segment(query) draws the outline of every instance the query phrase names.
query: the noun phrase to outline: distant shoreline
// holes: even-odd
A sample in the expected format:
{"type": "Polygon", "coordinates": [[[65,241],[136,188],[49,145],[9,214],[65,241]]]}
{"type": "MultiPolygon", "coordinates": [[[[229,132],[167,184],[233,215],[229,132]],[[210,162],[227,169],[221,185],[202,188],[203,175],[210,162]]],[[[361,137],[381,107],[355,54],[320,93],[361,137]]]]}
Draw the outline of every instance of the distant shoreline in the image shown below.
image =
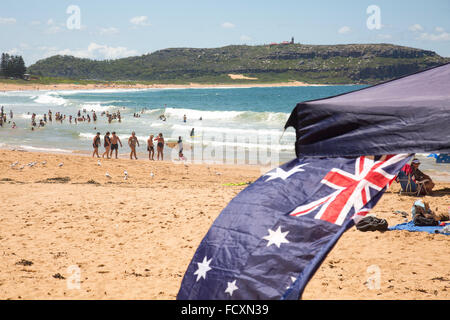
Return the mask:
{"type": "Polygon", "coordinates": [[[217,84],[203,84],[199,83],[181,84],[142,84],[138,83],[132,84],[116,84],[118,83],[106,84],[102,83],[96,84],[48,84],[17,84],[0,82],[0,91],[32,91],[65,90],[90,90],[113,89],[169,89],[206,88],[232,88],[236,87],[241,88],[264,87],[298,87],[321,86],[330,86],[325,84],[310,84],[298,81],[290,81],[292,82],[271,83],[233,84],[229,83],[217,84]]]}

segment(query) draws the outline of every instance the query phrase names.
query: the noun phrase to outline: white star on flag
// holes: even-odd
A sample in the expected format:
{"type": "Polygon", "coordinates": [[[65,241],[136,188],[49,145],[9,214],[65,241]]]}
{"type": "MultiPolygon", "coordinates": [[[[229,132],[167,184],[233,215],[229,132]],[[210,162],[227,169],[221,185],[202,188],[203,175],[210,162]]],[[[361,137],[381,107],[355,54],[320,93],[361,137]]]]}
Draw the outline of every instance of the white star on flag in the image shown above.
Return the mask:
{"type": "Polygon", "coordinates": [[[305,170],[301,168],[309,163],[305,163],[294,167],[288,171],[284,171],[284,170],[280,168],[275,168],[277,169],[273,170],[265,175],[263,176],[269,176],[269,177],[265,182],[279,178],[285,180],[290,176],[298,172],[306,171],[305,170]]]}
{"type": "Polygon", "coordinates": [[[205,256],[202,263],[197,263],[198,265],[198,269],[195,273],[194,271],[194,276],[196,273],[197,277],[197,280],[195,281],[199,281],[200,278],[202,278],[206,279],[206,274],[210,269],[211,271],[211,267],[209,267],[210,262],[211,264],[212,259],[207,260],[207,256],[205,256]]]}
{"type": "Polygon", "coordinates": [[[227,282],[227,290],[226,288],[225,293],[229,293],[230,295],[231,297],[233,293],[233,292],[239,288],[236,285],[236,280],[232,281],[234,282],[227,282]]]}
{"type": "Polygon", "coordinates": [[[281,243],[288,243],[290,242],[286,239],[286,235],[290,232],[289,231],[283,232],[281,232],[281,228],[280,225],[276,231],[269,229],[268,228],[269,233],[270,234],[264,237],[263,238],[263,239],[268,240],[267,246],[274,244],[279,248],[280,248],[281,243]]]}
{"type": "MultiPolygon", "coordinates": [[[[291,276],[291,278],[290,276],[292,284],[296,281],[296,278],[291,276]]],[[[290,285],[286,287],[288,289],[292,286],[290,285]]]]}

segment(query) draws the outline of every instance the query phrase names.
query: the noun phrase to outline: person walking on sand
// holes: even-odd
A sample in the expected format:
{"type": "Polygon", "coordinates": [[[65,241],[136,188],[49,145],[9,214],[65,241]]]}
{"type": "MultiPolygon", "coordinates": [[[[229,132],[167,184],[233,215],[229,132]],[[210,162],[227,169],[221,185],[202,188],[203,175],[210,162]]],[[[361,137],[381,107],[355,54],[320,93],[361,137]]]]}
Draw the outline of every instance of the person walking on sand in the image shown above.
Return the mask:
{"type": "Polygon", "coordinates": [[[154,162],[154,146],[153,139],[154,135],[150,135],[149,139],[147,141],[147,149],[149,153],[149,160],[153,160],[154,162]]]}
{"type": "Polygon", "coordinates": [[[118,146],[120,142],[120,146],[123,147],[122,143],[120,139],[116,134],[116,132],[112,132],[111,143],[111,147],[110,156],[112,159],[112,154],[115,149],[115,158],[118,159],[118,146]]]}
{"type": "Polygon", "coordinates": [[[92,157],[94,157],[94,155],[97,155],[97,158],[101,158],[100,157],[98,153],[98,149],[101,143],[100,132],[97,132],[96,136],[94,137],[93,144],[94,151],[93,152],[92,157]]]}
{"type": "Polygon", "coordinates": [[[130,159],[133,159],[133,153],[135,158],[137,161],[136,150],[136,143],[138,147],[139,146],[140,146],[137,138],[134,131],[133,131],[131,136],[129,137],[128,142],[129,145],[131,150],[130,155],[130,159]]]}
{"type": "Polygon", "coordinates": [[[164,142],[163,134],[161,133],[159,133],[158,137],[154,140],[157,141],[158,141],[157,146],[157,159],[158,161],[161,154],[161,160],[163,160],[163,156],[164,142]]]}
{"type": "Polygon", "coordinates": [[[111,141],[109,136],[110,134],[110,132],[107,132],[104,138],[104,143],[105,151],[102,155],[102,157],[103,159],[106,153],[107,158],[110,159],[109,154],[110,153],[111,141]]]}

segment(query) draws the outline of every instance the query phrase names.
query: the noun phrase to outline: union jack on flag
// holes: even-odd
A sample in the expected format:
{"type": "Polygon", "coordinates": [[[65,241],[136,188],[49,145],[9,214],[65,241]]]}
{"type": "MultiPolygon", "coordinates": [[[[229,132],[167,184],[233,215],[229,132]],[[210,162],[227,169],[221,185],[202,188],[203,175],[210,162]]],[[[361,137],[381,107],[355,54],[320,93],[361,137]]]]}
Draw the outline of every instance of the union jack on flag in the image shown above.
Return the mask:
{"type": "Polygon", "coordinates": [[[299,299],[307,283],[342,234],[354,225],[355,221],[367,214],[375,205],[400,170],[410,157],[406,154],[381,156],[365,156],[350,158],[318,158],[306,157],[295,159],[265,174],[237,195],[219,215],[202,241],[185,273],[177,298],[182,299],[299,299]]]}

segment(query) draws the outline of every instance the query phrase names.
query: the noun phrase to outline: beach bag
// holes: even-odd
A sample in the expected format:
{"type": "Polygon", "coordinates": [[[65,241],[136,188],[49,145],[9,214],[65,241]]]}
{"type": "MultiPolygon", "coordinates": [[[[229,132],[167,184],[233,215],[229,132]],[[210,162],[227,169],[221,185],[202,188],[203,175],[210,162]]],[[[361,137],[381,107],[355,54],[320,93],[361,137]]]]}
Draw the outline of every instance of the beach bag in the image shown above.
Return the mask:
{"type": "Polygon", "coordinates": [[[364,232],[369,231],[386,231],[388,228],[388,224],[386,220],[385,219],[381,219],[371,216],[367,216],[363,218],[356,224],[356,228],[360,231],[364,232]]]}
{"type": "Polygon", "coordinates": [[[438,221],[437,221],[432,218],[427,218],[421,215],[416,215],[414,218],[414,225],[417,226],[436,226],[438,225],[438,221]]]}

